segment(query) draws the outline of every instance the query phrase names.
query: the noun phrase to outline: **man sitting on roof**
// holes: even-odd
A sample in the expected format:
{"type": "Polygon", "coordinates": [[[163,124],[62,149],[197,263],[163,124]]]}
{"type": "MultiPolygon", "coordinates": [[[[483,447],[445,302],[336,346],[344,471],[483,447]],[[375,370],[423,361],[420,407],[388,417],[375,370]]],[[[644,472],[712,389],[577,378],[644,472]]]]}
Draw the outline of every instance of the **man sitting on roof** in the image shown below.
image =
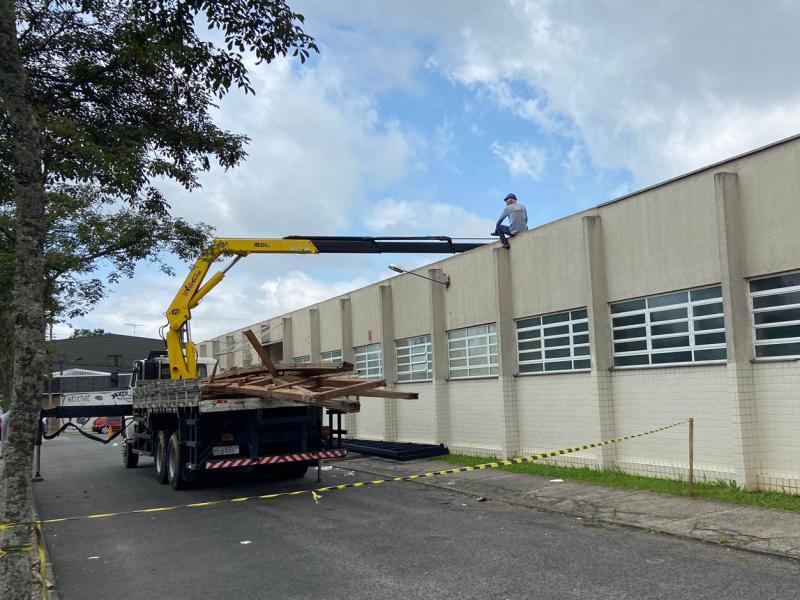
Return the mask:
{"type": "Polygon", "coordinates": [[[496,229],[491,235],[496,235],[500,237],[501,242],[507,250],[510,246],[506,236],[513,237],[519,233],[528,229],[527,224],[527,212],[525,206],[517,202],[516,194],[510,193],[503,199],[506,203],[506,207],[497,222],[496,229]],[[500,224],[507,216],[509,219],[509,226],[500,224]]]}

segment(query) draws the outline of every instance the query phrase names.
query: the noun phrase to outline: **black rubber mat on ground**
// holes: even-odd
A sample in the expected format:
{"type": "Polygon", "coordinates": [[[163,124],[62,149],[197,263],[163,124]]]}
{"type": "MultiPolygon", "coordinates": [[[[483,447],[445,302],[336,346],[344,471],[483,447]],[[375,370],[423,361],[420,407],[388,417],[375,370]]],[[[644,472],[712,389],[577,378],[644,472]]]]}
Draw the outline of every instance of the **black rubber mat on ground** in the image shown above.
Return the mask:
{"type": "Polygon", "coordinates": [[[350,439],[343,439],[343,443],[348,451],[370,456],[376,456],[401,461],[405,461],[448,454],[448,448],[442,444],[437,445],[427,444],[350,439]]]}

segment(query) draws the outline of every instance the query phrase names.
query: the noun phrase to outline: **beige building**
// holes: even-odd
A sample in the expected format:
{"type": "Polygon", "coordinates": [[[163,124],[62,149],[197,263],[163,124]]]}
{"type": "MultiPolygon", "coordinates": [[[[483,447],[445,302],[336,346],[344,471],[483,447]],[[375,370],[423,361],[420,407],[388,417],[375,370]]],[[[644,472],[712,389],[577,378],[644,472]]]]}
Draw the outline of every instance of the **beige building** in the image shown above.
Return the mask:
{"type": "MultiPolygon", "coordinates": [[[[300,361],[345,360],[355,363],[361,374],[383,376],[394,389],[419,392],[419,401],[363,399],[362,412],[347,419],[351,437],[447,444],[452,452],[515,457],[639,432],[695,417],[695,471],[701,479],[732,480],[751,489],[774,489],[800,493],[800,140],[798,136],[651,187],[529,231],[513,239],[510,252],[493,244],[437,262],[415,272],[436,279],[451,278],[449,287],[407,274],[251,326],[275,357],[300,361]]],[[[687,463],[686,426],[652,435],[564,457],[566,463],[620,468],[631,473],[685,478],[687,463]]],[[[201,355],[219,357],[222,368],[257,363],[240,329],[200,345],[201,355]]]]}

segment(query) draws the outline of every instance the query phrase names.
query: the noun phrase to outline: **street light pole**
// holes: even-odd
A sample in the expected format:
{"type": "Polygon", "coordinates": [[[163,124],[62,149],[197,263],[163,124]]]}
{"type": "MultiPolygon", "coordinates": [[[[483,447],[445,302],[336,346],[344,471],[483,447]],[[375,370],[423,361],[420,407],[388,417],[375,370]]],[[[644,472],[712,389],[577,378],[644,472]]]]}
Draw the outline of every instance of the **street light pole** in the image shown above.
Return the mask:
{"type": "Polygon", "coordinates": [[[416,276],[427,280],[433,282],[438,283],[442,285],[446,288],[449,288],[450,284],[450,277],[445,273],[443,273],[444,280],[443,281],[424,276],[419,274],[412,271],[409,271],[398,265],[394,264],[391,264],[387,266],[389,269],[398,273],[404,274],[408,274],[416,276]]]}

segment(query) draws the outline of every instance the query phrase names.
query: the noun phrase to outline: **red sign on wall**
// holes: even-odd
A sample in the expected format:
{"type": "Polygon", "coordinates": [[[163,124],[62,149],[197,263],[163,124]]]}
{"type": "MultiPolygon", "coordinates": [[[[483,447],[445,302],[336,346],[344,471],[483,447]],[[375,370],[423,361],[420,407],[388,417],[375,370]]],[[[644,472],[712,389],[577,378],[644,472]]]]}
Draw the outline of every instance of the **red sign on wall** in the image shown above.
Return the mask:
{"type": "Polygon", "coordinates": [[[371,342],[373,341],[373,332],[372,330],[368,330],[368,341],[371,342]]]}

